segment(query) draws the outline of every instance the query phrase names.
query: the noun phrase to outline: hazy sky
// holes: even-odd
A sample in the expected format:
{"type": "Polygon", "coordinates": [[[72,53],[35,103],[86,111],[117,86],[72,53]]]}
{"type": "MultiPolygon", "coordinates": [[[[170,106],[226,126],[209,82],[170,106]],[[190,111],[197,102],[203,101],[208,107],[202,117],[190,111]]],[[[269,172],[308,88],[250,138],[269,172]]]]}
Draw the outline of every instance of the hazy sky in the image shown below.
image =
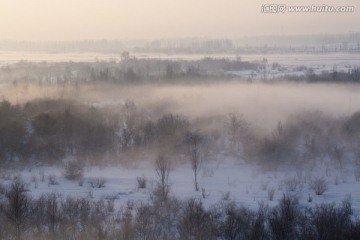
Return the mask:
{"type": "Polygon", "coordinates": [[[322,33],[337,33],[360,32],[360,0],[354,0],[249,0],[0,0],[0,39],[27,40],[65,40],[135,38],[160,38],[195,37],[230,38],[245,36],[258,35],[322,33]],[[355,6],[355,13],[291,13],[267,14],[261,13],[261,5],[269,3],[283,3],[289,5],[331,5],[335,6],[344,5],[355,6]]]}

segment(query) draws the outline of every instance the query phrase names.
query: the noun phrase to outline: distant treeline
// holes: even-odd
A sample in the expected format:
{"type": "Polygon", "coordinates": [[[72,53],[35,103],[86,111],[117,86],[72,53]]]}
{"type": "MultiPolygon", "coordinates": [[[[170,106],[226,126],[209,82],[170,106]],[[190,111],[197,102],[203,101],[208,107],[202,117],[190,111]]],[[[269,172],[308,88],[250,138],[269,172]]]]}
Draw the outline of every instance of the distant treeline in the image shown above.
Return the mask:
{"type": "Polygon", "coordinates": [[[99,82],[122,84],[150,84],[163,83],[167,84],[188,83],[206,83],[233,80],[246,81],[266,81],[270,82],[283,81],[312,82],[360,82],[360,67],[351,68],[347,71],[334,69],[320,74],[315,74],[312,68],[301,66],[296,67],[296,71],[305,72],[301,75],[288,75],[276,78],[267,79],[266,69],[285,71],[286,68],[277,63],[269,64],[265,61],[253,61],[255,62],[242,61],[240,57],[236,59],[218,58],[205,58],[198,60],[172,60],[150,59],[140,59],[131,57],[129,53],[123,53],[121,61],[112,60],[108,61],[51,63],[44,62],[40,63],[21,61],[15,64],[2,66],[0,69],[0,81],[7,83],[19,83],[24,82],[29,83],[66,85],[67,84],[79,84],[99,82]],[[244,77],[231,73],[238,71],[251,71],[254,75],[265,76],[260,79],[256,79],[252,77],[244,77]]]}
{"type": "Polygon", "coordinates": [[[356,67],[358,68],[353,68],[346,72],[342,71],[338,71],[334,70],[330,72],[327,72],[319,74],[315,74],[311,69],[308,70],[305,75],[299,76],[294,75],[286,76],[283,78],[289,81],[302,82],[316,83],[317,82],[339,82],[337,83],[346,82],[359,83],[360,81],[360,67],[356,67]]]}
{"type": "Polygon", "coordinates": [[[59,63],[38,63],[22,61],[16,64],[1,67],[0,72],[0,81],[9,82],[31,82],[48,84],[65,83],[106,82],[130,84],[149,83],[165,83],[188,82],[213,81],[220,78],[233,78],[224,73],[228,71],[245,70],[251,70],[256,71],[261,68],[261,63],[241,61],[241,59],[234,60],[206,58],[194,61],[176,60],[144,59],[131,58],[128,54],[124,54],[122,61],[103,61],[91,63],[77,63],[73,62],[59,63]]]}
{"type": "Polygon", "coordinates": [[[0,40],[0,51],[24,51],[61,52],[79,52],[120,53],[127,51],[143,53],[187,54],[217,54],[221,53],[242,54],[251,54],[256,53],[260,54],[275,53],[306,53],[355,52],[360,52],[360,33],[350,33],[348,34],[325,34],[303,35],[253,36],[242,37],[237,39],[217,39],[195,38],[169,39],[139,40],[109,40],[105,39],[99,40],[69,41],[47,41],[34,42],[28,41],[20,41],[0,40]]]}

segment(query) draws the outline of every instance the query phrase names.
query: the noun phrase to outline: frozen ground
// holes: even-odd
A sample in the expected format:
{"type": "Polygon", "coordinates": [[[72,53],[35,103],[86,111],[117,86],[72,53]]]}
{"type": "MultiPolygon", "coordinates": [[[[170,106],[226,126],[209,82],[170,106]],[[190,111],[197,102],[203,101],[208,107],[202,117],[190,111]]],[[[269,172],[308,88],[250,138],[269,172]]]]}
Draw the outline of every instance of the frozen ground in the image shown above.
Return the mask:
{"type": "MultiPolygon", "coordinates": [[[[193,183],[193,173],[189,164],[185,164],[175,167],[170,173],[170,178],[171,195],[184,200],[193,197],[201,199],[206,206],[225,201],[233,201],[251,208],[257,208],[260,201],[272,206],[277,204],[279,199],[286,193],[298,197],[300,205],[311,207],[324,202],[332,202],[341,203],[345,198],[350,197],[352,202],[355,214],[360,215],[360,193],[359,182],[356,182],[351,168],[338,169],[326,167],[326,164],[312,168],[287,171],[283,170],[269,171],[261,171],[258,167],[240,162],[234,159],[228,158],[224,161],[220,159],[203,163],[199,177],[200,191],[195,191],[193,183]],[[309,187],[311,181],[322,176],[327,182],[328,190],[322,195],[317,195],[309,187]],[[269,200],[269,193],[274,192],[273,201],[269,200]],[[312,201],[308,202],[310,197],[312,201]]],[[[97,167],[85,167],[83,182],[66,180],[62,174],[62,170],[58,168],[45,166],[14,171],[1,171],[0,176],[0,183],[9,185],[14,177],[19,176],[28,184],[29,194],[35,197],[43,193],[60,193],[63,197],[72,196],[90,197],[96,200],[101,199],[114,199],[115,206],[120,207],[128,201],[149,201],[152,190],[155,186],[157,181],[156,173],[152,164],[148,162],[143,162],[131,167],[126,167],[121,165],[101,168],[97,167]],[[94,188],[90,187],[89,181],[103,178],[106,182],[104,188],[94,188]],[[147,181],[147,189],[138,189],[137,182],[137,177],[145,177],[147,181]],[[50,183],[50,179],[55,180],[50,183]]]]}

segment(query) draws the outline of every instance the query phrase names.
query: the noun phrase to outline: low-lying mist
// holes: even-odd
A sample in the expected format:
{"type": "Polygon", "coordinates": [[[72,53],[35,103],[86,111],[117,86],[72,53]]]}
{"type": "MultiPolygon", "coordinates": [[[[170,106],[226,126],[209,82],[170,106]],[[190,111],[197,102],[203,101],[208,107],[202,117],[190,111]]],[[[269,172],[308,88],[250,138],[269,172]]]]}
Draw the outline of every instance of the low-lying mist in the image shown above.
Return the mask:
{"type": "Polygon", "coordinates": [[[97,83],[80,85],[55,85],[18,84],[4,85],[0,86],[0,97],[6,99],[14,104],[18,103],[22,104],[37,98],[59,98],[72,99],[87,104],[110,109],[114,111],[128,100],[133,101],[139,109],[161,115],[169,113],[182,115],[191,119],[217,115],[227,115],[231,113],[240,114],[253,125],[264,130],[272,130],[279,122],[294,114],[312,111],[320,111],[333,117],[347,116],[359,110],[360,98],[359,92],[360,86],[356,84],[328,84],[286,83],[269,84],[265,83],[255,83],[223,82],[214,84],[160,85],[135,85],[127,86],[108,83],[102,84],[97,83]]]}

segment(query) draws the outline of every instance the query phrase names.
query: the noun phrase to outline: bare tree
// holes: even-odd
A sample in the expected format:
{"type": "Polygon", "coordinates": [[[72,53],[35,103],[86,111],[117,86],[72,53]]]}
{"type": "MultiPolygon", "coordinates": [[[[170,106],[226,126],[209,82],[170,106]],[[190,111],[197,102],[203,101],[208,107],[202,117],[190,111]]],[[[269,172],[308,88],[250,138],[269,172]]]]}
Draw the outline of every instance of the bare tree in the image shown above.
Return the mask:
{"type": "Polygon", "coordinates": [[[339,165],[339,166],[342,170],[343,166],[344,159],[345,153],[345,147],[342,146],[338,146],[336,143],[330,150],[330,154],[333,159],[336,160],[339,165]]]}
{"type": "Polygon", "coordinates": [[[169,179],[169,174],[171,169],[171,165],[169,159],[162,154],[160,154],[157,158],[155,162],[155,169],[159,180],[158,187],[159,193],[162,199],[162,200],[166,201],[169,193],[170,188],[168,183],[169,179]]]}
{"type": "Polygon", "coordinates": [[[235,148],[235,150],[239,150],[241,140],[245,138],[247,133],[248,128],[248,124],[243,120],[242,116],[237,116],[237,115],[232,113],[232,114],[229,115],[228,129],[230,138],[230,143],[233,148],[235,148]]]}
{"type": "Polygon", "coordinates": [[[119,140],[121,147],[121,149],[125,151],[129,149],[131,146],[133,142],[133,140],[135,133],[133,129],[126,127],[126,124],[124,124],[125,126],[121,131],[119,135],[119,140]]]}
{"type": "Polygon", "coordinates": [[[189,154],[191,165],[192,170],[194,175],[194,186],[196,191],[199,191],[198,179],[198,175],[200,171],[202,163],[201,150],[201,145],[204,141],[204,137],[200,134],[196,132],[188,132],[186,135],[186,143],[188,146],[189,150],[189,154]]]}

